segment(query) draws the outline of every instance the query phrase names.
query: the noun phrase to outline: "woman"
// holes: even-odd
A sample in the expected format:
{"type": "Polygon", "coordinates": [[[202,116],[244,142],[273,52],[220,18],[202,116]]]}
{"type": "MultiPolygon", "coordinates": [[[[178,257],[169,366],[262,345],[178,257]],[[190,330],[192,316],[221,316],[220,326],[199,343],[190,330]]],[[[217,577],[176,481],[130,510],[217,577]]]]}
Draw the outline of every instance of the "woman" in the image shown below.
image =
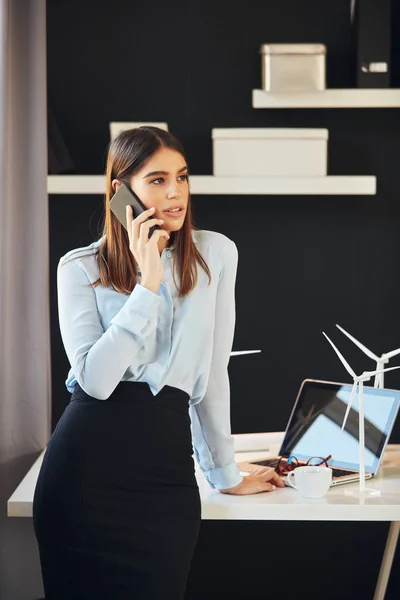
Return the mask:
{"type": "Polygon", "coordinates": [[[58,269],[58,295],[60,331],[71,368],[65,385],[73,395],[48,443],[34,497],[34,525],[39,547],[46,599],[91,600],[178,600],[183,598],[187,577],[200,526],[200,500],[194,472],[193,451],[208,482],[222,493],[249,494],[271,490],[284,484],[272,469],[261,469],[243,479],[236,465],[230,427],[228,363],[233,339],[235,315],[234,292],[238,254],[235,244],[222,234],[193,228],[186,159],[180,143],[170,134],[155,127],[142,127],[121,133],[109,146],[106,177],[105,222],[102,238],[89,246],[69,253],[61,259],[58,269]],[[131,186],[148,210],[135,218],[131,208],[127,206],[127,232],[110,210],[109,201],[123,181],[131,186]],[[149,227],[160,225],[149,238],[149,227]]]}

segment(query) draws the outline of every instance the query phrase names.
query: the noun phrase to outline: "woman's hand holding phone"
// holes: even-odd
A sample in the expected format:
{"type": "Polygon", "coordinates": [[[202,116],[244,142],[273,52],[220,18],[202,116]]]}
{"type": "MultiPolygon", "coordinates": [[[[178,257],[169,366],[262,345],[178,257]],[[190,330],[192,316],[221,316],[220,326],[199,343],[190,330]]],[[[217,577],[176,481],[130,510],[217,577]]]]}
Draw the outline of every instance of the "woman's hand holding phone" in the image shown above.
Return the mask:
{"type": "Polygon", "coordinates": [[[161,258],[158,246],[158,241],[163,237],[170,239],[169,235],[165,230],[159,229],[155,230],[150,238],[148,236],[150,228],[155,225],[161,225],[164,221],[159,219],[155,219],[146,220],[154,213],[154,209],[149,209],[141,213],[138,217],[134,218],[132,206],[126,206],[126,217],[129,240],[129,248],[140,268],[142,277],[141,285],[153,292],[157,294],[161,284],[163,274],[163,270],[161,258]]]}

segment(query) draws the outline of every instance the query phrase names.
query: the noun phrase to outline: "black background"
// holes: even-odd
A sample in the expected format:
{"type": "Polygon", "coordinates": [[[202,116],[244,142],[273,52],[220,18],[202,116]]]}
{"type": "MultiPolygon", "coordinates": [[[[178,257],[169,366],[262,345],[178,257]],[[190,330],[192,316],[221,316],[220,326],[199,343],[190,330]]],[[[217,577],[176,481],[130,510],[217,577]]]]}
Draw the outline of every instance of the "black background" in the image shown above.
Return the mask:
{"type": "MultiPolygon", "coordinates": [[[[325,330],[336,342],[357,372],[375,366],[333,326],[338,322],[377,353],[400,347],[399,302],[400,210],[398,205],[400,140],[399,109],[255,110],[251,103],[251,89],[261,88],[261,61],[258,52],[261,43],[324,43],[327,47],[327,88],[354,87],[349,0],[251,0],[243,4],[225,0],[132,2],[117,0],[107,4],[88,0],[53,0],[47,2],[48,100],[74,164],[71,174],[103,174],[111,121],[164,121],[185,146],[192,174],[212,174],[212,127],[319,127],[329,129],[329,175],[377,175],[377,196],[192,196],[196,226],[224,233],[238,244],[239,258],[236,293],[237,313],[234,350],[261,349],[263,353],[230,359],[232,432],[284,430],[300,383],[306,377],[348,382],[349,378],[320,331],[325,330]]],[[[274,592],[283,598],[306,597],[310,599],[372,598],[387,529],[387,523],[204,522],[188,585],[187,600],[270,598],[274,592]]],[[[59,257],[72,248],[88,244],[98,237],[103,198],[96,195],[50,195],[50,207],[53,428],[70,398],[64,384],[69,367],[60,338],[57,319],[56,270],[59,257]]],[[[400,87],[400,8],[394,1],[392,32],[392,87],[400,87]]],[[[400,597],[399,551],[389,585],[388,600],[400,597]]],[[[400,387],[400,373],[387,374],[386,387],[400,387]]],[[[400,444],[400,418],[390,440],[400,444]]]]}

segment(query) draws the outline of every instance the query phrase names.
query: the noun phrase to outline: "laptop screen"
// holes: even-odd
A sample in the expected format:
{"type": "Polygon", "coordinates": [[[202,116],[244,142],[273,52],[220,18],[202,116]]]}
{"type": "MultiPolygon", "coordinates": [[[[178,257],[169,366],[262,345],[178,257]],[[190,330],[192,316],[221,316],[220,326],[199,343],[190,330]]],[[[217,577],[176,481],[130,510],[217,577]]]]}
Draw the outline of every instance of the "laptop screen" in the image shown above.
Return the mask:
{"type": "MultiPolygon", "coordinates": [[[[307,380],[303,384],[297,401],[288,424],[279,455],[295,455],[300,460],[306,460],[314,456],[325,457],[333,455],[329,462],[330,466],[359,470],[359,403],[358,392],[354,399],[344,430],[341,429],[353,385],[307,380]]],[[[365,471],[376,473],[382,453],[393,426],[400,404],[400,392],[395,390],[379,389],[364,385],[365,443],[365,471]]]]}

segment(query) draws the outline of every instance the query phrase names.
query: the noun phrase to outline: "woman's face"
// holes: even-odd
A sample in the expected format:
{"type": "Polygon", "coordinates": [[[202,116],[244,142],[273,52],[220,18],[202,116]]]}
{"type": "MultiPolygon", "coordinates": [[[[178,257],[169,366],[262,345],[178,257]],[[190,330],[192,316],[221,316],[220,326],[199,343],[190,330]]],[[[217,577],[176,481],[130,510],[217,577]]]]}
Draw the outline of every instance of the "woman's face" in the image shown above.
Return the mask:
{"type": "Polygon", "coordinates": [[[131,179],[130,183],[133,190],[147,208],[155,207],[154,218],[163,219],[162,229],[172,232],[180,229],[184,221],[187,209],[189,191],[188,178],[188,170],[184,157],[177,151],[164,147],[157,151],[147,162],[131,179]],[[176,207],[181,209],[177,212],[165,212],[176,207]]]}

